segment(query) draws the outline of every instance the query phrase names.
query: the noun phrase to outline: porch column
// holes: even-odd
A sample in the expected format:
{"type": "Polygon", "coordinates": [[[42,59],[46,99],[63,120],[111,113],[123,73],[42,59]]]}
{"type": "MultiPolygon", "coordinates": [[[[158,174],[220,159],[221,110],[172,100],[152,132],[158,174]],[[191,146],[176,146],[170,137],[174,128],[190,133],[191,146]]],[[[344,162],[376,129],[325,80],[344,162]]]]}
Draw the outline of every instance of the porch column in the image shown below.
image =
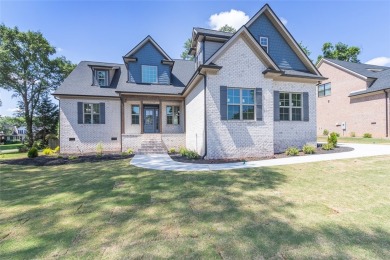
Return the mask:
{"type": "Polygon", "coordinates": [[[162,113],[163,115],[162,111],[163,109],[162,106],[162,102],[160,97],[159,100],[159,125],[160,133],[161,135],[163,131],[162,128],[162,113]]]}
{"type": "Polygon", "coordinates": [[[144,110],[143,103],[143,99],[141,99],[140,108],[140,118],[141,130],[141,134],[144,134],[144,110]]]}

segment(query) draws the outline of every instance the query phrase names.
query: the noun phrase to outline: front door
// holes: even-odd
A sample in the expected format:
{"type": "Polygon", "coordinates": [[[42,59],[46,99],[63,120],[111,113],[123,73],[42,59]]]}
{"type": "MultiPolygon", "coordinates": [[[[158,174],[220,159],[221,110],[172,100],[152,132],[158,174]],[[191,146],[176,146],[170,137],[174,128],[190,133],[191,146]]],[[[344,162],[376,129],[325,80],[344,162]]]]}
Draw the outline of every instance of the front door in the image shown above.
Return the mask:
{"type": "Polygon", "coordinates": [[[153,108],[145,107],[144,110],[144,133],[159,133],[159,109],[157,108],[153,108]]]}

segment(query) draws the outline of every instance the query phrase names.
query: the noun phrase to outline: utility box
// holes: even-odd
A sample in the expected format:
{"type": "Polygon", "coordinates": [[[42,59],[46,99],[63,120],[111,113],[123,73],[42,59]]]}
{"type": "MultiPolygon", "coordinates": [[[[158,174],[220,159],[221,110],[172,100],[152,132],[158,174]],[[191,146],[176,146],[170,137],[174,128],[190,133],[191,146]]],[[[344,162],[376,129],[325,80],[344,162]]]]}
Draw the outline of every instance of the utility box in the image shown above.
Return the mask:
{"type": "Polygon", "coordinates": [[[342,130],[344,130],[345,132],[346,128],[346,122],[342,122],[341,125],[342,130]]]}

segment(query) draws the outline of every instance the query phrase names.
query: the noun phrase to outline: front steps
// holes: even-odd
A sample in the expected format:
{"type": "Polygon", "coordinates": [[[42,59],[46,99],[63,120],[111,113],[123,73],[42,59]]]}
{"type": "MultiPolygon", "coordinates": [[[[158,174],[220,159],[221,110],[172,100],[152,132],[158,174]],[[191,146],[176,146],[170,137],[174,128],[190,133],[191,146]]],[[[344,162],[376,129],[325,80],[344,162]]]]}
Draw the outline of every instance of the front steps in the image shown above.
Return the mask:
{"type": "Polygon", "coordinates": [[[136,153],[139,154],[165,154],[168,152],[167,151],[164,144],[161,139],[161,135],[153,134],[147,134],[142,137],[142,141],[141,146],[136,153]]]}

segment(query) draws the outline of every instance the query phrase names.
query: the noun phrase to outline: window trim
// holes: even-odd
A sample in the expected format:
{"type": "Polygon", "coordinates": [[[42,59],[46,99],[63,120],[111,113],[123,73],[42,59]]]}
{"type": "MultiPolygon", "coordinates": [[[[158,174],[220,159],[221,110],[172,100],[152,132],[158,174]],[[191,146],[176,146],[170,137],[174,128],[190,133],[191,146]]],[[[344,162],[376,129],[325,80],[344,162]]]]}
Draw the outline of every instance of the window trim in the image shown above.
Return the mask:
{"type": "Polygon", "coordinates": [[[136,104],[132,104],[131,107],[131,124],[134,125],[140,125],[140,105],[136,104]],[[138,114],[134,114],[133,111],[133,107],[138,107],[138,114]],[[138,116],[138,123],[134,123],[133,120],[133,116],[138,116]]]}
{"type": "Polygon", "coordinates": [[[166,108],[166,124],[169,125],[180,125],[180,106],[178,105],[167,105],[166,108]],[[171,107],[172,112],[173,113],[169,115],[168,112],[168,108],[171,107]],[[172,117],[172,123],[169,123],[168,121],[168,117],[172,117]],[[175,117],[177,117],[177,123],[175,123],[175,117]],[[175,112],[175,108],[177,108],[176,115],[175,112]]]}
{"type": "Polygon", "coordinates": [[[227,104],[227,108],[226,106],[227,111],[226,116],[227,114],[227,119],[225,120],[232,121],[256,121],[256,89],[254,88],[245,88],[231,87],[227,87],[227,94],[226,98],[227,104]],[[239,91],[239,93],[240,103],[230,103],[230,105],[228,101],[229,93],[229,89],[238,89],[239,91]],[[243,90],[252,90],[254,94],[253,99],[253,104],[247,104],[243,103],[243,96],[242,94],[243,90]],[[229,119],[229,106],[239,106],[240,118],[238,119],[229,119]],[[253,119],[244,119],[243,116],[243,106],[253,106],[253,115],[254,115],[253,119]]]}
{"type": "Polygon", "coordinates": [[[328,82],[320,85],[318,85],[317,92],[317,96],[320,98],[324,97],[331,96],[331,88],[332,90],[331,86],[331,82],[328,82]],[[329,89],[329,93],[327,96],[326,91],[326,86],[328,85],[330,86],[329,89]],[[323,92],[323,95],[320,95],[321,92],[323,92]],[[323,88],[323,90],[320,90],[320,88],[323,88]]]}
{"type": "Polygon", "coordinates": [[[259,42],[261,47],[265,47],[267,49],[265,50],[267,54],[269,50],[269,38],[265,36],[260,36],[259,42]],[[266,45],[263,45],[261,42],[262,39],[266,39],[267,43],[266,45]]]}
{"type": "Polygon", "coordinates": [[[109,71],[104,69],[95,69],[95,76],[96,82],[98,86],[108,86],[109,71]],[[104,85],[100,85],[99,82],[98,72],[104,72],[105,76],[104,81],[105,79],[105,83],[104,85]]]}
{"type": "Polygon", "coordinates": [[[83,110],[82,108],[83,116],[83,124],[91,125],[100,124],[101,124],[101,118],[100,107],[100,103],[83,103],[83,110]],[[91,105],[91,113],[86,113],[85,112],[85,105],[91,105]],[[91,115],[91,121],[90,123],[86,123],[85,120],[85,116],[86,114],[89,115],[91,115]],[[93,117],[94,115],[98,115],[99,117],[99,122],[97,123],[95,123],[93,117]],[[98,113],[95,113],[93,110],[93,105],[98,105],[98,113]]]}
{"type": "Polygon", "coordinates": [[[149,84],[158,84],[158,66],[154,65],[141,65],[141,79],[142,83],[149,84]],[[144,68],[155,68],[156,72],[156,81],[154,82],[145,82],[144,79],[144,68]]]}
{"type": "Polygon", "coordinates": [[[303,100],[303,93],[301,92],[279,92],[279,119],[280,121],[289,122],[289,121],[296,122],[304,121],[303,100]],[[301,116],[300,120],[293,120],[293,114],[292,112],[293,108],[300,108],[301,110],[301,116]],[[289,96],[289,106],[282,106],[280,96],[282,94],[288,94],[289,96]],[[286,120],[282,119],[280,111],[280,108],[288,108],[289,110],[289,120],[286,120]],[[300,95],[300,106],[298,106],[294,107],[293,104],[292,94],[296,94],[300,95]]]}

